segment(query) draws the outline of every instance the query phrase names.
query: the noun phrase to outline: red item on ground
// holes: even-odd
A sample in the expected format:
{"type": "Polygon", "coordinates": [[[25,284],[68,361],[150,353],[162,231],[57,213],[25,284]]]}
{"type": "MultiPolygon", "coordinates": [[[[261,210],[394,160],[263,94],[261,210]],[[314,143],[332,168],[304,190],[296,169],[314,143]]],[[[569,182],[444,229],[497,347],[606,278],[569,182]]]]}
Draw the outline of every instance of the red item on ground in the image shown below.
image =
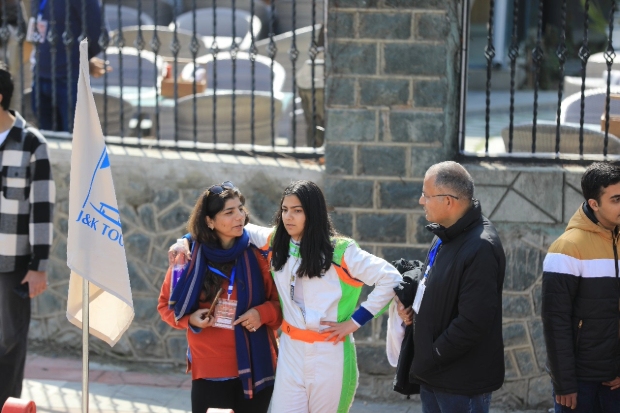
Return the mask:
{"type": "Polygon", "coordinates": [[[36,413],[36,406],[33,401],[25,400],[9,397],[3,407],[0,413],[36,413]]]}

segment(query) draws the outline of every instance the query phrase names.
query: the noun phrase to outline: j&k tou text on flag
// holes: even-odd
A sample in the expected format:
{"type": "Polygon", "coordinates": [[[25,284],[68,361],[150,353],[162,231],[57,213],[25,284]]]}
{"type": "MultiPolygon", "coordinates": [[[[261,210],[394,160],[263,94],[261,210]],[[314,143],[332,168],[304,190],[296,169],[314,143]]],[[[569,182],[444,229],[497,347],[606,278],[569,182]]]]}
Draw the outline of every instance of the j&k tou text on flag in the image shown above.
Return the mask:
{"type": "Polygon", "coordinates": [[[113,182],[110,161],[90,85],[87,39],[80,43],[80,70],[72,146],[69,203],[69,223],[67,249],[67,263],[71,271],[67,309],[67,319],[78,327],[82,328],[82,290],[83,278],[89,281],[89,330],[91,334],[103,340],[112,346],[118,342],[122,335],[129,327],[134,316],[133,304],[119,212],[113,182]]]}

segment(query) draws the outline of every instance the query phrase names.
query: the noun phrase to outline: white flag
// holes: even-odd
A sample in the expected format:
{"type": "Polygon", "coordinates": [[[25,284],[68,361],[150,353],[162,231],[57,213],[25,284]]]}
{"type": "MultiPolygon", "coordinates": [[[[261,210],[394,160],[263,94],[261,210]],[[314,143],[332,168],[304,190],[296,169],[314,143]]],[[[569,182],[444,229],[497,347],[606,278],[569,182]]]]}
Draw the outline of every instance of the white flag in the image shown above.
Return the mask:
{"type": "Polygon", "coordinates": [[[68,321],[82,328],[82,278],[90,281],[89,296],[89,333],[114,346],[128,328],[134,316],[134,312],[119,212],[115,194],[109,158],[90,85],[87,39],[80,42],[80,68],[76,111],[74,125],[71,161],[67,253],[67,264],[71,270],[67,311],[68,321]]]}

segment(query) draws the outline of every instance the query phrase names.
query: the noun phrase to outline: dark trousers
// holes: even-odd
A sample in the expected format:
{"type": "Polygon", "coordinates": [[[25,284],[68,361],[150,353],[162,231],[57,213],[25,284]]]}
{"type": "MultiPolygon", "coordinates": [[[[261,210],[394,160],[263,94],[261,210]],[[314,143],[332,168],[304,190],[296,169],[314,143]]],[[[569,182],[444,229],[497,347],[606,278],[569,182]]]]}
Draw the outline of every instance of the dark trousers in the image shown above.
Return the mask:
{"type": "Polygon", "coordinates": [[[613,390],[608,386],[603,385],[602,383],[596,382],[578,381],[577,406],[575,410],[571,410],[571,408],[560,405],[555,402],[555,394],[553,394],[554,404],[554,409],[555,413],[562,413],[566,412],[575,413],[620,413],[620,389],[613,390]]]}
{"type": "Polygon", "coordinates": [[[26,355],[28,330],[30,321],[30,298],[22,298],[13,291],[15,287],[19,286],[27,271],[17,271],[9,273],[0,273],[0,410],[9,396],[19,398],[21,394],[26,355]]]}
{"type": "Polygon", "coordinates": [[[205,413],[208,408],[224,408],[231,409],[236,413],[266,413],[268,409],[273,391],[273,386],[268,387],[255,394],[252,399],[245,399],[242,385],[240,379],[234,379],[223,381],[215,381],[199,379],[192,381],[191,399],[192,405],[192,413],[205,413]]]}
{"type": "Polygon", "coordinates": [[[77,78],[73,79],[70,85],[68,85],[66,78],[56,79],[55,83],[56,91],[55,106],[54,103],[53,82],[49,79],[40,78],[38,85],[33,83],[32,95],[31,95],[33,111],[36,115],[39,129],[43,130],[62,131],[72,132],[72,128],[75,114],[77,95],[77,78]],[[40,107],[37,107],[37,94],[40,94],[40,107]],[[69,109],[69,100],[72,106],[69,109]]]}
{"type": "Polygon", "coordinates": [[[491,393],[487,393],[471,396],[460,395],[441,392],[436,391],[422,384],[420,395],[422,403],[422,409],[423,413],[488,413],[490,407],[491,393]]]}

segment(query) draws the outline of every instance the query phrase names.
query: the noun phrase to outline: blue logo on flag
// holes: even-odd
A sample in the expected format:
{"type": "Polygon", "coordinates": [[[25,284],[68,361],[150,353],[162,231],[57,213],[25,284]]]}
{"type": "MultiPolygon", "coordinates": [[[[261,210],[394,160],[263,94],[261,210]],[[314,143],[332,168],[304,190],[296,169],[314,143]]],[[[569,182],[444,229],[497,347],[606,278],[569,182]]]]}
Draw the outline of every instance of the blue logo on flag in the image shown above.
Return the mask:
{"type": "MultiPolygon", "coordinates": [[[[94,201],[100,205],[96,206],[92,201],[90,204],[94,209],[97,212],[104,218],[120,228],[121,226],[119,210],[104,202],[100,201],[94,201]]],[[[110,167],[109,158],[105,146],[93,173],[88,193],[82,207],[83,209],[88,202],[91,194],[96,176],[99,171],[110,167]]]]}
{"type": "Polygon", "coordinates": [[[99,233],[98,224],[102,226],[100,235],[108,237],[110,241],[117,242],[123,247],[123,242],[121,230],[121,223],[119,210],[110,204],[108,200],[100,199],[101,193],[95,189],[97,188],[96,178],[99,171],[110,168],[110,164],[106,146],[104,148],[93,172],[88,192],[76,221],[81,222],[95,231],[99,233]],[[93,213],[86,213],[87,205],[93,208],[93,213]]]}

